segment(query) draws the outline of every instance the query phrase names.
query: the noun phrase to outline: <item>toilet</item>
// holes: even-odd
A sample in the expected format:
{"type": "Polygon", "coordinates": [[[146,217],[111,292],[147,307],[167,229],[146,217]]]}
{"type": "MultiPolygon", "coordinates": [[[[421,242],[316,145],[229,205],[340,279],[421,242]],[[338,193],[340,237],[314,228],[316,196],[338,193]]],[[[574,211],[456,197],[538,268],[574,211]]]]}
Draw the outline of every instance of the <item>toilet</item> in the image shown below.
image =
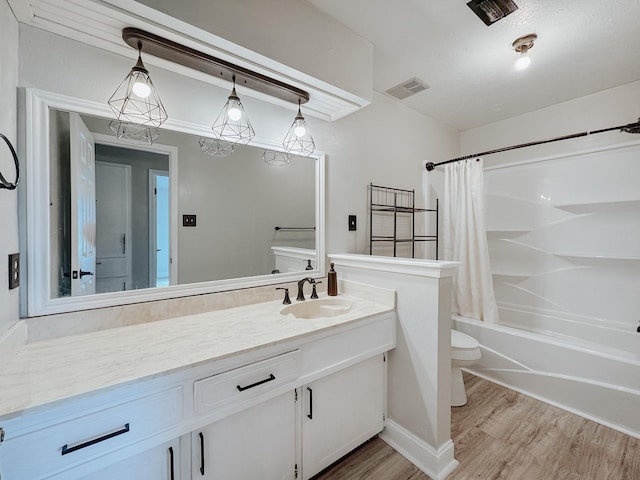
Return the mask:
{"type": "Polygon", "coordinates": [[[451,406],[464,406],[467,402],[467,398],[461,368],[471,366],[481,358],[481,354],[478,341],[472,337],[461,332],[451,329],[451,406]]]}

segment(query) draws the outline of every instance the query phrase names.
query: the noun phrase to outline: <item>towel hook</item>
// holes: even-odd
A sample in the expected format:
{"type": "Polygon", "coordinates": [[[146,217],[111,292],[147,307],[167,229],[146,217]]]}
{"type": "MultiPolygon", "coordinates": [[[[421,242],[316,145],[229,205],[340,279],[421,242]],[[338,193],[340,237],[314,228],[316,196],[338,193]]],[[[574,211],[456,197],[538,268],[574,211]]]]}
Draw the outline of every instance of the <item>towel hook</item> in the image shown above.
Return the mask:
{"type": "Polygon", "coordinates": [[[4,188],[5,189],[12,190],[16,188],[19,182],[19,161],[15,150],[13,146],[10,141],[4,134],[0,133],[0,137],[5,141],[8,147],[11,152],[15,164],[16,174],[16,178],[14,183],[8,182],[0,171],[0,189],[4,188]]]}

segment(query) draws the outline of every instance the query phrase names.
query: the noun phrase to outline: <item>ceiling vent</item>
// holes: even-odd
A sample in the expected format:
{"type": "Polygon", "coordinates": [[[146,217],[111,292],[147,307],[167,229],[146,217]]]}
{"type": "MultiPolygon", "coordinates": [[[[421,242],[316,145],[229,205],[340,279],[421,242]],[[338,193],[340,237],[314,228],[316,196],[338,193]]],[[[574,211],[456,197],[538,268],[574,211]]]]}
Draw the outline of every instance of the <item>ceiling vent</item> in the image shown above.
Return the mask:
{"type": "Polygon", "coordinates": [[[472,0],[467,3],[467,6],[488,26],[489,26],[510,14],[519,8],[517,6],[512,0],[472,0]]]}
{"type": "Polygon", "coordinates": [[[414,77],[385,91],[392,96],[397,99],[402,100],[429,88],[429,85],[428,85],[419,79],[414,77]]]}

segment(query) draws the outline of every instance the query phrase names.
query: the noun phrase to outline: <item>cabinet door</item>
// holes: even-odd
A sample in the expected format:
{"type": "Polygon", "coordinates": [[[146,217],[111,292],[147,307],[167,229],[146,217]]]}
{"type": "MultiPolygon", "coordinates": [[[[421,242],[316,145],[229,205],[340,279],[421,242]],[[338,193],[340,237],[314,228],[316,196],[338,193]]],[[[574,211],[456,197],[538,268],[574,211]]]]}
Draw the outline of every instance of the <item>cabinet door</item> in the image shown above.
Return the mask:
{"type": "Polygon", "coordinates": [[[175,440],[116,463],[110,466],[79,478],[78,480],[180,480],[180,455],[179,440],[175,440]]]}
{"type": "Polygon", "coordinates": [[[303,404],[302,441],[302,458],[303,478],[308,479],[378,433],[383,429],[385,378],[384,356],[380,355],[302,387],[303,404]]]}
{"type": "Polygon", "coordinates": [[[296,414],[294,390],[286,393],[214,423],[192,433],[192,479],[197,480],[245,480],[250,479],[273,480],[294,479],[296,466],[295,449],[296,434],[295,423],[296,414]]]}

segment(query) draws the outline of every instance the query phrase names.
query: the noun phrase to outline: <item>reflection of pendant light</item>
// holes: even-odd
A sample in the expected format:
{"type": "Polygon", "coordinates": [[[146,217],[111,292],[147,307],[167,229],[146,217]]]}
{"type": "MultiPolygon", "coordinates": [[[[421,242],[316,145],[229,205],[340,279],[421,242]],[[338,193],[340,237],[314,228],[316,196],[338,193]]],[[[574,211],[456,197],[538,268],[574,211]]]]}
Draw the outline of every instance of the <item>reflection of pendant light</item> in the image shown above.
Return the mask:
{"type": "Polygon", "coordinates": [[[268,150],[264,150],[262,157],[265,163],[270,166],[285,166],[290,164],[291,156],[284,152],[280,151],[268,150]]]}
{"type": "Polygon", "coordinates": [[[215,137],[220,140],[236,144],[248,144],[255,135],[255,133],[241,102],[235,90],[235,76],[233,76],[233,89],[225,105],[213,124],[212,129],[215,137]]]}
{"type": "Polygon", "coordinates": [[[308,156],[314,152],[315,148],[315,144],[305,120],[300,109],[300,99],[299,102],[299,108],[296,116],[284,139],[283,144],[286,153],[293,155],[308,156]]]}
{"type": "Polygon", "coordinates": [[[234,152],[234,145],[229,142],[215,138],[211,138],[201,137],[199,140],[201,150],[211,156],[226,157],[232,155],[234,152]]]}
{"type": "Polygon", "coordinates": [[[166,111],[160,99],[157,91],[151,80],[148,72],[141,59],[141,52],[142,44],[138,43],[139,54],[137,62],[125,79],[120,84],[108,102],[119,121],[128,123],[157,128],[168,118],[166,111]]]}
{"type": "Polygon", "coordinates": [[[537,38],[537,34],[529,34],[516,39],[512,44],[512,46],[516,52],[520,54],[514,65],[517,70],[522,70],[527,68],[530,64],[531,60],[529,56],[528,52],[534,45],[534,43],[537,38]]]}
{"type": "Polygon", "coordinates": [[[116,120],[109,123],[109,127],[118,139],[125,139],[132,143],[141,144],[152,144],[159,136],[158,129],[154,127],[119,121],[116,120]]]}

